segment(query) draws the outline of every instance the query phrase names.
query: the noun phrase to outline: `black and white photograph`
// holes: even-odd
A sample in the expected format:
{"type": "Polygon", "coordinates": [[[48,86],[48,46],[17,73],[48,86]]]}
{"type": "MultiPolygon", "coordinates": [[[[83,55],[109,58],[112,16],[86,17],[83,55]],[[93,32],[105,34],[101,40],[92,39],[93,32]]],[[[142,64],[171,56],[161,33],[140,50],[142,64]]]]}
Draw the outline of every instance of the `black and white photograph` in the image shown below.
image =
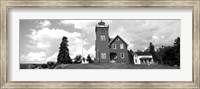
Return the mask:
{"type": "Polygon", "coordinates": [[[180,50],[181,28],[181,19],[19,19],[19,57],[20,69],[180,69],[180,59],[180,50]]]}

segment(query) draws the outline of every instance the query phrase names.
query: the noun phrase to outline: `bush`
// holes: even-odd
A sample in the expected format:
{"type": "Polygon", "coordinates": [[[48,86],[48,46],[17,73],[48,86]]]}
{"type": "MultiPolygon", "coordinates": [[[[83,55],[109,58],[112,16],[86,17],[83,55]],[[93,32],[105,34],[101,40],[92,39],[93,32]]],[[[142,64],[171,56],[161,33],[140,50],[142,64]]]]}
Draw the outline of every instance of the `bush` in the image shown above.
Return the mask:
{"type": "Polygon", "coordinates": [[[94,62],[91,57],[92,56],[88,55],[86,60],[90,63],[93,63],[94,62]]]}
{"type": "Polygon", "coordinates": [[[74,59],[74,61],[75,59],[74,64],[80,64],[82,59],[81,60],[82,56],[81,55],[77,55],[74,59]]]}
{"type": "Polygon", "coordinates": [[[57,64],[54,62],[50,61],[48,62],[47,63],[47,67],[50,69],[54,69],[57,64]]]}
{"type": "Polygon", "coordinates": [[[28,66],[30,67],[28,68],[32,69],[36,69],[38,66],[36,64],[32,64],[28,66]]]}
{"type": "Polygon", "coordinates": [[[45,68],[48,68],[47,64],[43,64],[42,63],[41,68],[47,69],[45,68]]]}

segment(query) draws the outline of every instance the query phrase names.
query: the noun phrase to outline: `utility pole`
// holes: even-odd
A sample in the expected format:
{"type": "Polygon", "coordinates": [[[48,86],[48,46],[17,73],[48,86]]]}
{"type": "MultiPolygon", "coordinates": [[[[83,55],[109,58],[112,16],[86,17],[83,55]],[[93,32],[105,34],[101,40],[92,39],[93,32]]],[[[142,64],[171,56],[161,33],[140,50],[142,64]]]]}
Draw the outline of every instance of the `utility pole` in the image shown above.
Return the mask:
{"type": "Polygon", "coordinates": [[[83,37],[84,39],[83,32],[84,28],[82,26],[82,59],[83,57],[83,39],[84,41],[83,37]]]}

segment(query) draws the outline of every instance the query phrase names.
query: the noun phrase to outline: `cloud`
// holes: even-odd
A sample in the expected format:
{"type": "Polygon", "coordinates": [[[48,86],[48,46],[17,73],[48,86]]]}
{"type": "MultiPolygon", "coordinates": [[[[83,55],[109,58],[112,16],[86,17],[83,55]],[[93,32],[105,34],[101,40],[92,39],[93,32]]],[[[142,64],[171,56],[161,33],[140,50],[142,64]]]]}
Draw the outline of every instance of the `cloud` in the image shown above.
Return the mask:
{"type": "Polygon", "coordinates": [[[46,55],[46,53],[44,52],[30,52],[26,55],[22,55],[20,58],[20,62],[39,62],[47,60],[45,59],[46,55]]]}
{"type": "Polygon", "coordinates": [[[46,59],[47,63],[49,61],[57,62],[58,51],[57,53],[56,51],[53,55],[47,58],[46,59]]]}
{"type": "Polygon", "coordinates": [[[51,47],[50,46],[49,42],[43,43],[45,42],[38,42],[37,45],[38,48],[43,49],[51,47]]]}
{"type": "Polygon", "coordinates": [[[57,58],[58,52],[56,52],[52,55],[48,57],[46,53],[44,52],[30,52],[26,55],[21,55],[20,58],[20,63],[25,63],[29,62],[34,63],[48,63],[46,62],[51,61],[56,62],[57,60],[57,58]]]}
{"type": "MultiPolygon", "coordinates": [[[[70,40],[74,42],[74,44],[80,43],[80,39],[81,35],[80,33],[74,32],[71,33],[61,29],[50,29],[46,27],[44,28],[43,28],[40,30],[29,29],[31,30],[31,34],[27,35],[27,37],[29,37],[31,39],[29,43],[32,43],[27,45],[29,45],[29,47],[31,47],[30,45],[32,45],[33,48],[37,48],[41,49],[50,48],[52,41],[53,40],[61,39],[63,36],[67,36],[69,39],[70,40]]],[[[85,42],[84,42],[85,44],[87,43],[85,42]]]]}
{"type": "Polygon", "coordinates": [[[110,36],[113,37],[116,35],[118,35],[123,39],[129,44],[128,48],[134,50],[134,51],[139,50],[143,50],[145,46],[148,46],[150,41],[151,42],[156,46],[167,45],[172,45],[174,40],[177,36],[180,36],[180,28],[181,24],[179,23],[182,21],[178,20],[121,20],[119,21],[112,21],[112,23],[110,25],[110,36]],[[163,41],[164,40],[166,41],[163,41]]]}
{"type": "MultiPolygon", "coordinates": [[[[52,51],[55,52],[60,50],[51,50],[54,49],[58,49],[62,40],[63,35],[64,36],[68,37],[68,46],[70,54],[70,55],[73,59],[76,55],[82,54],[82,46],[85,53],[87,51],[86,48],[83,47],[88,44],[87,39],[83,38],[82,34],[77,32],[69,32],[65,30],[56,28],[58,29],[53,28],[51,29],[47,27],[44,28],[40,29],[41,30],[30,29],[31,32],[32,33],[26,36],[30,38],[29,44],[26,46],[30,48],[38,49],[42,50],[48,53],[48,52],[52,51]]],[[[50,57],[44,57],[48,60],[55,59],[56,52],[55,54],[50,57]]]]}
{"type": "Polygon", "coordinates": [[[45,20],[43,21],[42,21],[38,24],[40,24],[40,27],[49,27],[51,25],[50,21],[46,20],[45,20]]]}
{"type": "Polygon", "coordinates": [[[82,29],[86,28],[89,23],[93,23],[97,21],[93,20],[61,20],[60,23],[62,24],[66,24],[64,25],[70,24],[74,25],[74,28],[82,29]]]}
{"type": "Polygon", "coordinates": [[[159,38],[158,37],[154,35],[153,37],[152,35],[152,39],[158,40],[159,38]]]}
{"type": "MultiPolygon", "coordinates": [[[[97,23],[101,21],[99,20],[62,20],[61,19],[60,24],[66,24],[64,25],[70,24],[74,25],[75,28],[81,29],[88,28],[88,25],[92,24],[97,24],[97,23]]],[[[106,24],[112,23],[111,22],[111,20],[105,20],[106,24]]],[[[95,25],[92,26],[94,27],[95,25]]]]}
{"type": "Polygon", "coordinates": [[[47,27],[43,28],[42,29],[37,31],[38,30],[30,29],[32,31],[31,35],[27,35],[30,37],[34,40],[40,40],[42,38],[50,38],[48,37],[53,38],[54,38],[58,39],[64,37],[62,36],[73,37],[77,37],[81,36],[81,34],[76,32],[73,32],[71,33],[65,30],[61,29],[54,29],[56,28],[51,29],[47,27]]]}

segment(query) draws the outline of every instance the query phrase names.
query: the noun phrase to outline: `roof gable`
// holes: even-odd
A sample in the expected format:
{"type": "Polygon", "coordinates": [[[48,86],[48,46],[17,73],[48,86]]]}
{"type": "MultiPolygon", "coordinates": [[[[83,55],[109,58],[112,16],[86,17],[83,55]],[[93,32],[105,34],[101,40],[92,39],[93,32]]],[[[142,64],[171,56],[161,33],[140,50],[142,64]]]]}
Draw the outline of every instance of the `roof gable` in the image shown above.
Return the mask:
{"type": "Polygon", "coordinates": [[[125,44],[128,46],[128,44],[118,35],[113,39],[111,39],[109,45],[110,45],[118,38],[125,44]]]}

